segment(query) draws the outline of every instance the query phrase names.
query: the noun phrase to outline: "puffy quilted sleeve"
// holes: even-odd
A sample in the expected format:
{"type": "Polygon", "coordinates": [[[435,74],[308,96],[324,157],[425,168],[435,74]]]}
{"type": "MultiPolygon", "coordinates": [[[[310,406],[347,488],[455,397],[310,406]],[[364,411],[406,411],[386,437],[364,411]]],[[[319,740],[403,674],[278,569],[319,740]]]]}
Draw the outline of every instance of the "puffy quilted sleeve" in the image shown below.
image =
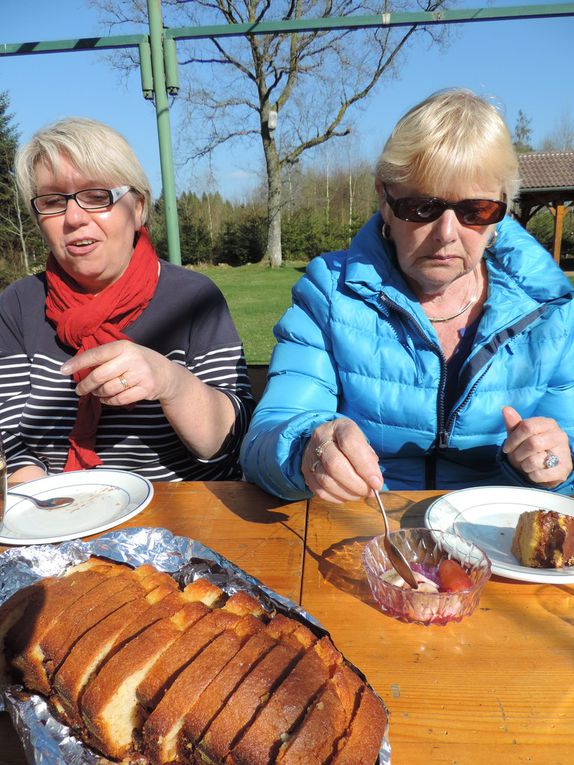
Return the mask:
{"type": "Polygon", "coordinates": [[[338,271],[333,268],[334,259],[320,257],[311,262],[306,273],[293,288],[293,302],[274,329],[277,342],[272,355],[267,386],[264,395],[255,412],[251,425],[242,445],[241,461],[246,479],[255,483],[271,493],[289,500],[295,500],[310,496],[301,473],[302,454],[312,432],[318,425],[336,418],[339,387],[338,375],[332,360],[330,330],[331,300],[338,278],[338,271]]]}
{"type": "MultiPolygon", "coordinates": [[[[557,354],[556,364],[551,378],[534,411],[530,412],[527,416],[534,417],[546,417],[556,420],[561,429],[567,433],[569,439],[570,449],[574,459],[574,298],[565,302],[560,309],[556,309],[552,316],[555,334],[563,334],[560,353],[557,354]]],[[[523,475],[512,468],[500,449],[498,457],[504,471],[517,485],[528,486],[537,486],[526,479],[523,475]]],[[[565,481],[551,490],[557,493],[574,494],[574,470],[565,481]]]]}
{"type": "MultiPolygon", "coordinates": [[[[507,217],[498,228],[498,239],[494,248],[498,259],[503,263],[513,261],[513,271],[520,274],[528,289],[528,293],[547,303],[549,341],[556,344],[556,361],[552,377],[545,387],[544,395],[539,400],[536,410],[528,413],[529,417],[548,417],[556,420],[561,428],[568,434],[571,451],[574,455],[574,289],[565,275],[545,249],[518,223],[507,217]],[[548,293],[556,295],[554,300],[548,301],[548,293]]],[[[533,486],[524,476],[513,469],[500,451],[498,457],[504,472],[518,485],[533,486]]],[[[574,471],[563,483],[553,489],[554,493],[574,493],[574,471]]]]}

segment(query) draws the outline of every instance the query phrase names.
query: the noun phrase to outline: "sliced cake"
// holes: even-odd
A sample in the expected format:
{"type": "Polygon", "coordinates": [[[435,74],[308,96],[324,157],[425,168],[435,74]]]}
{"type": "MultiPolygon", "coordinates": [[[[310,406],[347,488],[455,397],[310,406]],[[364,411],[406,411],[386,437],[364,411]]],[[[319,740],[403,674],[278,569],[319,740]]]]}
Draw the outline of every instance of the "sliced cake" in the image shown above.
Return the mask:
{"type": "Polygon", "coordinates": [[[517,526],[515,530],[511,549],[514,556],[525,566],[543,568],[558,568],[574,565],[574,517],[562,514],[555,511],[545,511],[541,509],[522,513],[519,518],[517,526]]]}

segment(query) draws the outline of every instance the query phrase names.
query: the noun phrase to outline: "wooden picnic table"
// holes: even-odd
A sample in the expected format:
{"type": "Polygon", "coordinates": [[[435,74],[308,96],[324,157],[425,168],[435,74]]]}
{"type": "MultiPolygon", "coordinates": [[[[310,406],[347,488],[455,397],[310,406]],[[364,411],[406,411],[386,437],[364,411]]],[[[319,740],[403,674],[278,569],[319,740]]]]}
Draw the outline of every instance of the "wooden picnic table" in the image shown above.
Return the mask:
{"type": "MultiPolygon", "coordinates": [[[[364,674],[389,707],[392,765],[427,765],[435,763],[454,765],[573,765],[574,753],[574,585],[533,584],[494,577],[487,584],[476,612],[459,623],[429,627],[398,622],[381,613],[373,603],[360,563],[365,541],[384,530],[379,511],[368,501],[339,506],[319,501],[285,503],[244,482],[156,483],[153,502],[125,526],[164,526],[176,534],[197,538],[281,594],[301,604],[329,630],[337,646],[364,674]]],[[[384,494],[392,527],[422,525],[423,513],[439,492],[404,492],[384,494]]],[[[0,714],[0,765],[22,765],[25,755],[6,714],[0,714]]]]}

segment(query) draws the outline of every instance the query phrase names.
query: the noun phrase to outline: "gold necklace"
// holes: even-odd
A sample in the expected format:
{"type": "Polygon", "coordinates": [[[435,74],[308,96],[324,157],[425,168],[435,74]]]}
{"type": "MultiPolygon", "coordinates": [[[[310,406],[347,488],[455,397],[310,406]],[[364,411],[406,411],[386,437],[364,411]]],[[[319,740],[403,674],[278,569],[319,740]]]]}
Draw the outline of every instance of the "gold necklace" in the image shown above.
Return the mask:
{"type": "Polygon", "coordinates": [[[479,281],[477,271],[477,267],[475,267],[474,272],[476,284],[474,292],[469,301],[455,313],[446,317],[440,317],[434,318],[428,317],[431,323],[440,323],[449,321],[463,314],[477,301],[479,293],[479,281]]]}

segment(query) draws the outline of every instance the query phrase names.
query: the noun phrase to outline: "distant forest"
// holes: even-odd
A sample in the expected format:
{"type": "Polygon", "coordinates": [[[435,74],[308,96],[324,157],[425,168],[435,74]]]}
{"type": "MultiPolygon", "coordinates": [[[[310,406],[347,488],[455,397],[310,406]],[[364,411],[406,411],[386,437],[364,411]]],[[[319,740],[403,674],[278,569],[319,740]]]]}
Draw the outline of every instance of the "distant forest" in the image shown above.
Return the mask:
{"type": "MultiPolygon", "coordinates": [[[[307,261],[323,252],[347,247],[352,237],[378,208],[371,165],[365,161],[334,168],[305,168],[298,165],[292,166],[283,178],[282,248],[284,261],[307,261]]],[[[264,187],[252,194],[249,202],[235,203],[223,199],[219,193],[181,193],[178,202],[182,264],[193,267],[201,264],[238,266],[263,261],[267,238],[266,193],[264,187]]],[[[18,133],[12,122],[7,94],[0,93],[0,289],[20,277],[41,270],[44,266],[47,253],[36,227],[25,210],[16,192],[13,170],[14,155],[17,145],[18,133]]],[[[167,241],[163,211],[163,201],[161,197],[155,202],[149,230],[159,255],[167,259],[167,241]]],[[[528,228],[547,249],[551,250],[553,241],[553,218],[549,211],[544,208],[529,222],[528,228]]],[[[574,216],[571,211],[566,215],[562,248],[562,266],[574,269],[574,216]]]]}

